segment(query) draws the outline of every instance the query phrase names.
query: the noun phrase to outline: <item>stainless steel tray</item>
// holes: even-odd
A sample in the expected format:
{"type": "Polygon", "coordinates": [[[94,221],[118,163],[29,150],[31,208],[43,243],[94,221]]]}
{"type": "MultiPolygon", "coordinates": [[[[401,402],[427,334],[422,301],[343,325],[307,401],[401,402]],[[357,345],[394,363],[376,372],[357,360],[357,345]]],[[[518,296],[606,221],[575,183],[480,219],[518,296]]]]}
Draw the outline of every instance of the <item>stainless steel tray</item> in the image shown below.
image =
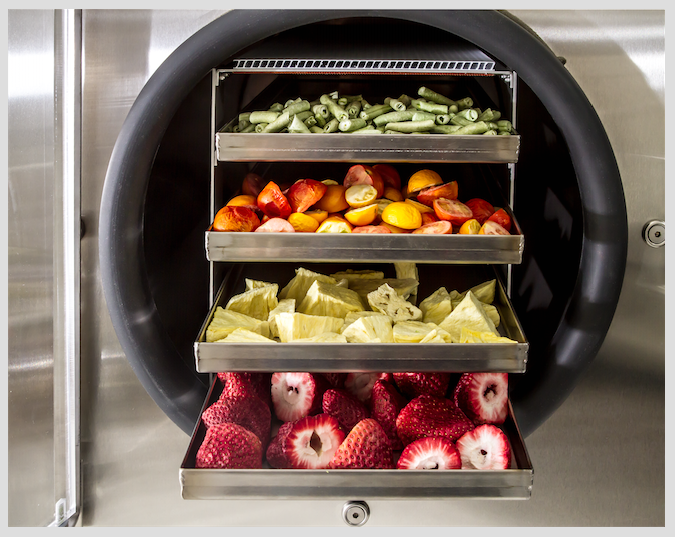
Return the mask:
{"type": "MultiPolygon", "coordinates": [[[[466,235],[388,234],[341,234],[226,232],[206,231],[205,236],[206,259],[216,262],[239,261],[299,262],[310,260],[317,262],[331,261],[370,262],[393,262],[408,261],[443,264],[449,263],[466,264],[521,264],[525,237],[521,234],[506,236],[466,235]]],[[[516,226],[516,232],[521,233],[516,226]]]]}
{"type": "MultiPolygon", "coordinates": [[[[451,498],[474,499],[518,499],[525,500],[530,498],[533,484],[533,467],[510,405],[509,416],[503,428],[509,439],[512,450],[511,470],[456,470],[452,471],[396,470],[282,470],[269,468],[245,470],[195,469],[195,457],[207,429],[200,421],[195,428],[186,454],[179,470],[179,476],[182,498],[190,500],[245,499],[306,500],[329,499],[352,500],[396,499],[394,500],[451,498]]],[[[216,378],[205,402],[204,409],[219,397],[216,378]]]]}
{"type": "Polygon", "coordinates": [[[359,162],[409,162],[442,163],[451,162],[514,163],[518,161],[520,142],[520,135],[496,136],[427,134],[340,134],[236,133],[218,132],[215,138],[217,161],[246,162],[293,161],[325,162],[330,161],[359,162]]]}
{"type": "Polygon", "coordinates": [[[420,371],[447,371],[456,372],[495,371],[513,373],[525,373],[529,346],[511,303],[498,277],[494,303],[502,319],[498,330],[505,336],[519,343],[513,344],[494,343],[488,344],[469,343],[432,344],[374,343],[244,343],[206,342],[206,331],[218,305],[225,306],[231,295],[225,293],[225,283],[221,286],[213,305],[201,329],[194,347],[197,372],[210,373],[225,371],[305,371],[328,372],[374,371],[391,372],[420,371]]]}

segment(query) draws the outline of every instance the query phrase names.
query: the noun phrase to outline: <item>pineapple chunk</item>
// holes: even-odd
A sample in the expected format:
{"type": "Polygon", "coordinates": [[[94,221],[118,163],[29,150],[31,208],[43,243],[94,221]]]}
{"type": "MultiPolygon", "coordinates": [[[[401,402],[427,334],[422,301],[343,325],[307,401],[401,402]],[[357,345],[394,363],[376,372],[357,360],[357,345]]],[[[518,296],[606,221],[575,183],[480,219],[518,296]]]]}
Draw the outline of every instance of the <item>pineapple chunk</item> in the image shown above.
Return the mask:
{"type": "Polygon", "coordinates": [[[303,338],[294,340],[294,343],[309,342],[318,342],[341,343],[347,343],[347,339],[342,334],[338,334],[333,332],[324,332],[324,333],[314,336],[307,338],[303,338]]]}
{"type": "Polygon", "coordinates": [[[308,315],[296,312],[294,313],[283,312],[275,316],[280,342],[290,342],[299,339],[310,338],[328,332],[339,333],[344,323],[344,319],[327,316],[308,315]]]}
{"type": "Polygon", "coordinates": [[[400,296],[393,287],[386,283],[367,295],[368,302],[372,309],[389,316],[393,322],[396,322],[422,319],[422,311],[418,308],[400,296]]]}
{"type": "Polygon", "coordinates": [[[450,334],[450,333],[445,330],[441,328],[437,325],[433,323],[426,323],[430,326],[435,330],[437,335],[442,338],[445,343],[454,343],[458,340],[454,340],[450,334]]]}
{"type": "Polygon", "coordinates": [[[346,279],[350,281],[357,279],[380,279],[384,278],[384,274],[382,271],[368,270],[357,270],[349,269],[329,275],[337,280],[346,279]]]}
{"type": "Polygon", "coordinates": [[[245,278],[245,291],[248,291],[253,289],[260,288],[272,285],[277,285],[272,283],[262,281],[245,278]]]}
{"type": "Polygon", "coordinates": [[[278,303],[277,295],[278,289],[278,284],[274,284],[256,288],[231,297],[225,307],[226,310],[230,310],[250,316],[260,320],[267,320],[270,311],[277,307],[278,303]]]}
{"type": "Polygon", "coordinates": [[[461,302],[470,290],[478,300],[486,304],[490,304],[494,301],[496,286],[496,280],[494,279],[477,285],[462,293],[455,291],[451,293],[454,307],[461,302]]]}
{"type": "Polygon", "coordinates": [[[428,343],[433,344],[442,343],[446,343],[446,340],[440,335],[436,329],[432,329],[420,342],[425,344],[428,343]]]}
{"type": "Polygon", "coordinates": [[[395,290],[398,295],[404,299],[408,299],[410,295],[416,293],[419,283],[414,279],[410,278],[406,279],[388,278],[382,279],[359,279],[350,281],[350,288],[358,293],[364,303],[367,303],[367,298],[368,294],[379,289],[382,285],[386,284],[395,290]]]}
{"type": "Polygon", "coordinates": [[[342,335],[351,343],[367,343],[372,342],[393,343],[394,341],[391,319],[387,316],[382,314],[362,317],[352,323],[342,331],[342,335]]]}
{"type": "Polygon", "coordinates": [[[237,328],[223,339],[217,340],[217,342],[225,342],[229,343],[234,342],[244,342],[267,343],[276,343],[271,339],[270,339],[252,331],[245,329],[241,328],[237,328]]]}
{"type": "Polygon", "coordinates": [[[453,307],[451,296],[447,291],[445,287],[441,287],[420,303],[419,307],[423,314],[423,320],[426,324],[430,322],[437,324],[441,323],[452,311],[453,307]]]}
{"type": "Polygon", "coordinates": [[[311,271],[301,267],[296,270],[296,276],[280,291],[278,299],[294,298],[297,304],[301,303],[311,285],[317,280],[332,284],[338,284],[335,278],[311,271]]]}
{"type": "Polygon", "coordinates": [[[497,309],[494,305],[490,304],[482,303],[483,308],[488,316],[492,321],[494,323],[495,327],[499,327],[500,323],[500,317],[499,313],[497,309]]]}
{"type": "Polygon", "coordinates": [[[420,321],[402,321],[395,324],[393,328],[393,335],[395,343],[420,343],[429,333],[433,331],[435,336],[437,333],[434,328],[430,325],[420,321]]]}
{"type": "Polygon", "coordinates": [[[296,302],[295,299],[283,299],[278,302],[278,306],[269,312],[268,319],[270,329],[271,337],[279,337],[276,321],[276,315],[283,312],[294,313],[295,311],[296,302]]]}
{"type": "Polygon", "coordinates": [[[344,321],[345,321],[342,330],[343,332],[350,324],[363,317],[382,315],[380,312],[374,311],[363,310],[363,311],[354,312],[350,312],[345,316],[344,321]]]}
{"type": "Polygon", "coordinates": [[[309,288],[303,300],[298,307],[297,311],[305,314],[343,318],[350,312],[364,310],[363,304],[358,294],[353,290],[317,280],[309,288]]]}
{"type": "Polygon", "coordinates": [[[206,342],[214,342],[227,336],[238,328],[243,328],[257,333],[265,337],[269,337],[269,323],[266,321],[262,321],[244,314],[230,310],[227,310],[218,305],[216,311],[212,320],[207,327],[206,336],[206,342]]]}
{"type": "Polygon", "coordinates": [[[481,302],[477,299],[473,293],[469,290],[465,297],[439,325],[443,329],[450,333],[454,341],[460,341],[462,326],[479,332],[491,332],[499,336],[495,326],[490,317],[486,314],[481,302]]]}
{"type": "MultiPolygon", "coordinates": [[[[419,283],[419,275],[416,263],[412,262],[394,262],[397,279],[414,279],[419,283]]],[[[417,305],[417,287],[407,298],[410,303],[417,305]]]]}
{"type": "Polygon", "coordinates": [[[460,343],[517,343],[517,341],[501,336],[497,336],[491,332],[480,332],[468,329],[464,327],[461,331],[460,339],[460,343]]]}

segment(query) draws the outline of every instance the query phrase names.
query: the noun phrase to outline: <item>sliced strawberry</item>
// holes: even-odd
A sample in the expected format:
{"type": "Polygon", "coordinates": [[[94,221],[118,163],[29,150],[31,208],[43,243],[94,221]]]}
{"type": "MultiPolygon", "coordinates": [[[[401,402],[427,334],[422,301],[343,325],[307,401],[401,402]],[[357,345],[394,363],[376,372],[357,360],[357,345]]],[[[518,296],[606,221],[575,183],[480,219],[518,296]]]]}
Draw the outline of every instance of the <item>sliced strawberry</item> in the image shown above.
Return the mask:
{"type": "Polygon", "coordinates": [[[273,406],[277,418],[284,422],[297,420],[301,418],[321,411],[322,400],[323,394],[330,386],[327,380],[319,374],[295,372],[273,373],[271,380],[271,394],[273,406]]]}
{"type": "Polygon", "coordinates": [[[393,374],[395,383],[400,391],[404,394],[413,397],[424,394],[433,395],[439,397],[444,397],[447,391],[450,381],[450,373],[424,372],[398,372],[393,374]]]}
{"type": "Polygon", "coordinates": [[[254,433],[260,439],[263,449],[269,442],[271,423],[271,410],[258,396],[250,395],[235,395],[221,398],[207,408],[202,414],[202,420],[207,428],[226,422],[237,424],[254,433]]]}
{"type": "Polygon", "coordinates": [[[295,422],[286,422],[281,425],[278,430],[276,435],[272,439],[267,447],[266,456],[267,461],[273,468],[282,469],[290,468],[290,463],[283,450],[285,439],[291,430],[295,422]]]}
{"type": "Polygon", "coordinates": [[[217,376],[224,386],[221,397],[232,395],[233,392],[237,392],[249,388],[264,402],[271,408],[271,374],[259,372],[218,372],[217,376]]]}
{"type": "Polygon", "coordinates": [[[324,394],[322,400],[322,408],[324,413],[334,417],[347,432],[357,423],[363,419],[369,417],[369,411],[365,404],[345,390],[329,389],[324,394]]]}
{"type": "Polygon", "coordinates": [[[497,373],[488,372],[484,373],[463,373],[454,390],[453,396],[456,405],[476,424],[504,424],[508,414],[508,373],[497,373]]]}
{"type": "Polygon", "coordinates": [[[315,416],[307,416],[294,422],[290,430],[283,440],[283,453],[287,460],[290,468],[299,469],[318,469],[327,468],[336,451],[345,438],[345,434],[340,428],[338,421],[334,418],[326,414],[319,414],[315,416]]]}
{"type": "Polygon", "coordinates": [[[339,373],[321,373],[328,381],[332,387],[337,388],[343,388],[347,374],[338,372],[339,373]]]}
{"type": "Polygon", "coordinates": [[[458,450],[453,442],[447,438],[441,437],[426,437],[417,440],[407,445],[401,454],[397,463],[397,469],[428,470],[445,470],[462,469],[461,458],[458,450]]]}
{"type": "Polygon", "coordinates": [[[461,457],[462,469],[477,469],[481,470],[494,469],[510,469],[511,451],[508,439],[502,430],[494,425],[484,424],[466,433],[456,441],[456,445],[461,457]]]}
{"type": "Polygon", "coordinates": [[[366,403],[370,398],[374,383],[378,379],[379,373],[366,373],[358,372],[356,373],[348,373],[348,374],[345,380],[345,389],[360,400],[366,403]]]}
{"type": "Polygon", "coordinates": [[[392,450],[385,431],[375,419],[366,418],[355,425],[338,448],[329,464],[329,468],[334,469],[390,469],[394,468],[392,450]]]}
{"type": "Polygon", "coordinates": [[[396,389],[392,382],[380,379],[378,379],[373,386],[371,398],[369,402],[370,412],[371,416],[378,421],[389,438],[392,449],[399,450],[403,448],[403,445],[397,434],[396,425],[396,420],[401,410],[408,402],[396,389]]]}
{"type": "Polygon", "coordinates": [[[233,423],[226,422],[214,426],[207,429],[205,437],[196,454],[196,468],[248,469],[249,468],[258,469],[262,468],[262,446],[260,440],[255,434],[241,426],[233,423]]]}
{"type": "Polygon", "coordinates": [[[396,423],[397,433],[403,444],[407,445],[420,438],[427,437],[447,437],[454,442],[465,433],[473,429],[474,425],[451,400],[429,395],[420,395],[412,400],[402,409],[397,418],[396,423]]]}
{"type": "Polygon", "coordinates": [[[393,373],[387,372],[383,372],[379,374],[378,379],[379,380],[385,381],[394,384],[394,380],[393,373]]]}

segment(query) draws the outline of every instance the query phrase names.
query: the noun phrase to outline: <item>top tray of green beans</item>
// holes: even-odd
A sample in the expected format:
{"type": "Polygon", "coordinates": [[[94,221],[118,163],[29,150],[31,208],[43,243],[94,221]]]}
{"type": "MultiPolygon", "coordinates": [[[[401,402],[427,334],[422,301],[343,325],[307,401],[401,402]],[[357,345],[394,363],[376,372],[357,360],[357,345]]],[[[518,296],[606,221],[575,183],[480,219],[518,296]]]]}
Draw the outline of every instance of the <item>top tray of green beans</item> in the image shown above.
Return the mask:
{"type": "Polygon", "coordinates": [[[500,112],[489,108],[482,110],[476,106],[470,97],[453,100],[422,86],[414,98],[404,94],[394,98],[385,98],[383,103],[370,104],[362,95],[323,94],[313,102],[299,97],[283,104],[275,103],[267,109],[242,112],[216,134],[217,159],[223,161],[330,161],[334,160],[383,162],[400,160],[426,162],[517,162],[520,144],[520,138],[509,120],[502,118],[500,112]],[[304,136],[280,136],[280,134],[299,134],[304,136]]]}

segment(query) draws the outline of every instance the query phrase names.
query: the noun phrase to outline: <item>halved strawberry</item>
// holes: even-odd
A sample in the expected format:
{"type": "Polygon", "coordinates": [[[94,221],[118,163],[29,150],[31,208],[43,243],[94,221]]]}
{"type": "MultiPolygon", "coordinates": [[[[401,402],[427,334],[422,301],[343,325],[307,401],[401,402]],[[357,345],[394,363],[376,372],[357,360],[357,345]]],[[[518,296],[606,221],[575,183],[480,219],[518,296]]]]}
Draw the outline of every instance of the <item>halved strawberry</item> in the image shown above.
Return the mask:
{"type": "Polygon", "coordinates": [[[321,411],[323,393],[331,386],[327,380],[319,374],[296,372],[277,372],[272,375],[271,382],[271,397],[276,416],[283,422],[294,421],[306,416],[314,414],[321,411]]]}
{"type": "Polygon", "coordinates": [[[291,430],[295,422],[288,422],[281,424],[276,434],[272,439],[269,444],[266,451],[266,457],[267,461],[273,468],[282,469],[290,468],[290,463],[283,450],[285,439],[291,430]]]}
{"type": "Polygon", "coordinates": [[[344,385],[346,390],[363,402],[366,402],[370,399],[373,386],[380,375],[379,373],[372,373],[356,372],[354,373],[348,373],[344,385]]]}
{"type": "Polygon", "coordinates": [[[237,395],[221,398],[205,409],[201,417],[207,428],[226,422],[235,423],[254,433],[260,439],[263,449],[269,442],[271,423],[271,409],[258,397],[250,394],[245,396],[237,395]]]}
{"type": "Polygon", "coordinates": [[[375,419],[366,418],[355,425],[338,448],[329,464],[329,468],[334,469],[390,469],[394,468],[392,450],[385,431],[375,419]]]}
{"type": "Polygon", "coordinates": [[[403,445],[397,434],[396,425],[396,420],[401,410],[408,402],[396,389],[393,383],[378,378],[373,387],[371,398],[369,402],[370,412],[371,416],[378,421],[389,438],[392,449],[397,450],[402,449],[403,445]]]}
{"type": "Polygon", "coordinates": [[[426,437],[417,440],[406,446],[401,455],[397,463],[397,469],[428,470],[445,470],[462,469],[461,458],[458,450],[453,442],[447,438],[441,437],[426,437]]]}
{"type": "Polygon", "coordinates": [[[508,439],[502,430],[494,425],[484,424],[466,433],[456,441],[456,445],[461,457],[462,469],[477,469],[481,470],[492,469],[510,469],[511,451],[508,439]]]}
{"type": "Polygon", "coordinates": [[[307,416],[295,422],[283,440],[283,452],[291,468],[300,469],[318,469],[327,468],[338,448],[345,438],[345,434],[340,428],[338,421],[333,417],[326,414],[319,414],[315,416],[307,416]]]}
{"type": "Polygon", "coordinates": [[[364,403],[345,390],[329,389],[324,394],[322,400],[322,408],[323,412],[336,418],[341,426],[348,432],[354,425],[363,419],[369,417],[369,412],[364,403]]]}
{"type": "Polygon", "coordinates": [[[401,411],[398,416],[396,422],[397,433],[403,444],[407,445],[420,438],[427,437],[447,437],[454,442],[465,433],[473,429],[474,425],[451,400],[424,394],[412,399],[401,411]]]}
{"type": "Polygon", "coordinates": [[[476,424],[503,424],[508,416],[508,373],[500,373],[484,372],[486,373],[466,373],[462,374],[454,390],[453,396],[456,405],[476,424]]]}
{"type": "Polygon", "coordinates": [[[260,440],[255,434],[241,426],[233,423],[226,422],[214,426],[207,429],[205,437],[196,454],[196,468],[214,468],[237,469],[253,468],[258,469],[262,468],[262,446],[260,440]]]}
{"type": "Polygon", "coordinates": [[[439,397],[445,396],[450,382],[450,373],[430,372],[398,372],[393,374],[396,385],[403,394],[413,397],[424,394],[433,395],[439,397]]]}
{"type": "Polygon", "coordinates": [[[271,373],[255,372],[218,372],[217,376],[224,386],[221,397],[229,395],[236,391],[243,390],[248,386],[257,396],[271,408],[271,373]]]}

